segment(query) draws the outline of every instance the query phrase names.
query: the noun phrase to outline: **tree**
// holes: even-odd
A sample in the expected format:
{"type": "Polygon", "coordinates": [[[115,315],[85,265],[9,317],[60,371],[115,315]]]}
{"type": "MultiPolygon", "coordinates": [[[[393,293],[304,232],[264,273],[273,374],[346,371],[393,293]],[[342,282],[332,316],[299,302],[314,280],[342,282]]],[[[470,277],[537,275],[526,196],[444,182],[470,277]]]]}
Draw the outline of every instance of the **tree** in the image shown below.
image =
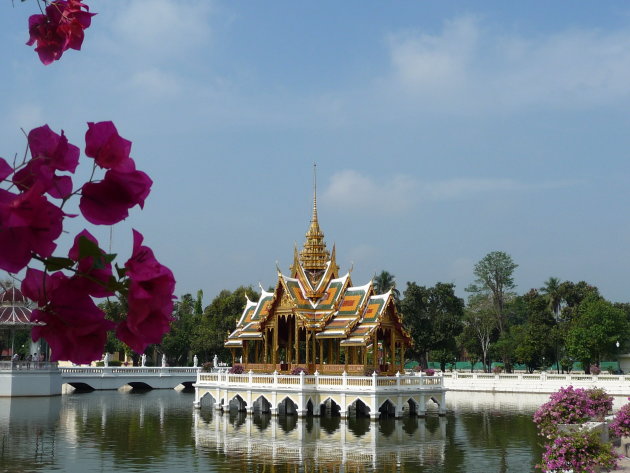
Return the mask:
{"type": "Polygon", "coordinates": [[[473,284],[466,288],[466,291],[476,294],[483,294],[491,296],[493,310],[497,319],[497,324],[501,334],[507,330],[507,325],[505,319],[505,307],[510,291],[515,288],[513,276],[514,271],[518,266],[507,253],[499,251],[495,251],[488,254],[475,265],[473,272],[477,278],[473,284]]]}
{"type": "Polygon", "coordinates": [[[546,284],[539,290],[546,296],[548,303],[549,307],[553,313],[556,320],[558,320],[560,316],[561,307],[563,299],[561,283],[559,278],[554,277],[550,277],[544,284],[546,284]]]}
{"type": "Polygon", "coordinates": [[[493,335],[497,327],[497,320],[492,307],[492,303],[489,297],[482,294],[470,296],[468,306],[464,313],[464,323],[466,330],[472,332],[477,339],[483,365],[489,372],[489,365],[488,354],[493,335]]]}
{"type": "Polygon", "coordinates": [[[528,312],[528,318],[525,324],[521,326],[512,327],[511,332],[515,359],[520,363],[525,364],[530,372],[536,369],[545,367],[545,359],[549,362],[558,361],[555,346],[555,333],[554,328],[556,323],[547,298],[539,294],[537,290],[533,289],[521,297],[528,312]]]}
{"type": "Polygon", "coordinates": [[[251,286],[242,286],[233,291],[222,290],[205,309],[194,329],[191,341],[191,348],[193,352],[197,353],[202,361],[210,361],[216,355],[225,360],[230,356],[229,350],[224,347],[225,338],[235,329],[236,324],[244,309],[246,302],[246,295],[251,300],[256,300],[260,297],[251,286]]]}
{"type": "Polygon", "coordinates": [[[395,276],[387,271],[383,270],[378,275],[374,276],[373,281],[374,291],[378,294],[383,294],[391,289],[395,300],[398,301],[400,298],[400,291],[396,287],[395,276]]]}
{"type": "Polygon", "coordinates": [[[419,286],[414,282],[408,282],[401,303],[401,311],[404,317],[404,321],[414,340],[414,352],[420,359],[421,366],[427,366],[427,353],[432,350],[439,355],[441,368],[445,370],[445,364],[453,359],[457,352],[456,338],[461,332],[463,328],[462,320],[465,302],[454,294],[454,284],[437,282],[434,287],[419,286]]]}
{"type": "Polygon", "coordinates": [[[192,341],[195,328],[201,321],[201,314],[197,314],[198,305],[200,304],[199,291],[197,299],[193,299],[192,294],[185,294],[175,303],[173,315],[174,319],[171,323],[171,328],[168,334],[165,335],[158,349],[166,355],[169,364],[180,366],[184,365],[189,362],[192,341]]]}
{"type": "Polygon", "coordinates": [[[629,324],[624,310],[595,295],[591,294],[582,301],[578,307],[575,316],[570,323],[567,335],[567,351],[571,357],[581,362],[587,374],[592,363],[598,364],[605,356],[614,356],[616,352],[616,342],[628,338],[629,324]]]}

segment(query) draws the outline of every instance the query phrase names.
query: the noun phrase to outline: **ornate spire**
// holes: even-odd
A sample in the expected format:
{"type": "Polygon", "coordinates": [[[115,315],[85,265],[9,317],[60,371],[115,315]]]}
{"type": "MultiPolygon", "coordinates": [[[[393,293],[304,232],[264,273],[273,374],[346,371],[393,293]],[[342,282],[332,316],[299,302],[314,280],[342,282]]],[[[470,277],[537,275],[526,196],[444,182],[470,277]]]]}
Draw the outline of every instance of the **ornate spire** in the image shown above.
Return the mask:
{"type": "Polygon", "coordinates": [[[317,212],[316,165],[314,162],[314,167],[313,188],[314,192],[313,205],[313,212],[309,228],[306,234],[306,240],[303,248],[300,254],[300,260],[304,269],[308,271],[317,271],[324,270],[330,258],[330,255],[327,249],[324,240],[324,235],[319,226],[317,212]]]}

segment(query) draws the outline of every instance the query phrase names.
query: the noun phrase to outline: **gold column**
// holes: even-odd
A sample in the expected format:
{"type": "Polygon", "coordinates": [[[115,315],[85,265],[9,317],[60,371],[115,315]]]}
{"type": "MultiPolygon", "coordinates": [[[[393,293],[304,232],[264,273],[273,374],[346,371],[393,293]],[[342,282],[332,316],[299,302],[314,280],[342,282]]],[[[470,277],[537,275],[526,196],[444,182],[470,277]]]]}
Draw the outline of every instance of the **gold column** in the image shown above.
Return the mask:
{"type": "Polygon", "coordinates": [[[266,365],[268,362],[268,329],[265,329],[263,336],[264,336],[264,359],[263,363],[266,365]]]}
{"type": "Polygon", "coordinates": [[[319,345],[319,363],[322,364],[324,359],[323,355],[324,339],[321,339],[318,341],[319,345]]]}
{"type": "Polygon", "coordinates": [[[390,338],[391,336],[390,345],[390,349],[391,363],[392,369],[395,369],[396,358],[395,353],[396,340],[395,333],[393,329],[390,329],[390,338]]]}
{"type": "Polygon", "coordinates": [[[374,332],[373,341],[373,368],[376,369],[378,368],[378,337],[377,339],[378,332],[378,328],[376,328],[374,332]]]}
{"type": "MultiPolygon", "coordinates": [[[[292,354],[293,338],[293,331],[289,329],[289,336],[288,343],[286,351],[287,355],[287,363],[291,364],[293,358],[292,354]]],[[[288,315],[287,318],[288,320],[288,315]]]]}
{"type": "Polygon", "coordinates": [[[294,345],[295,355],[295,363],[299,365],[299,331],[297,315],[294,314],[294,319],[295,325],[294,329],[295,333],[294,341],[295,347],[294,345]]]}
{"type": "Polygon", "coordinates": [[[275,322],[273,328],[273,335],[272,358],[272,362],[274,370],[275,372],[278,359],[277,361],[278,335],[278,322],[277,317],[276,315],[274,322],[275,322]]]}
{"type": "Polygon", "coordinates": [[[328,351],[327,356],[328,360],[328,364],[332,364],[333,363],[332,354],[333,349],[332,344],[333,346],[333,340],[331,339],[329,339],[328,344],[328,351]]]}
{"type": "Polygon", "coordinates": [[[308,329],[309,328],[305,328],[305,336],[306,354],[306,358],[305,362],[308,366],[309,362],[309,348],[310,342],[309,337],[310,333],[308,329]]]}

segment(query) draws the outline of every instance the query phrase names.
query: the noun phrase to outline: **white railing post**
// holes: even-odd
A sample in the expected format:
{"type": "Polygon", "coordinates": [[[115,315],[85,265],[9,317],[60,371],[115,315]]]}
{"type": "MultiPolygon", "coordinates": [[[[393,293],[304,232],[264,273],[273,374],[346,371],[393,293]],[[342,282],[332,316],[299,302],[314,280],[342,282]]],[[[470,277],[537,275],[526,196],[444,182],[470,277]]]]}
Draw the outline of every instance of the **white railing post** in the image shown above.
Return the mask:
{"type": "Polygon", "coordinates": [[[375,370],[372,374],[372,384],[375,389],[376,389],[377,385],[377,375],[375,370]]]}
{"type": "Polygon", "coordinates": [[[344,389],[347,385],[347,372],[344,370],[342,374],[342,387],[344,387],[344,389]]]}
{"type": "Polygon", "coordinates": [[[300,371],[300,386],[303,387],[304,385],[305,373],[304,371],[300,371]]]}
{"type": "Polygon", "coordinates": [[[398,389],[400,386],[400,376],[401,376],[399,371],[397,371],[395,377],[396,375],[396,385],[398,389]]]}
{"type": "Polygon", "coordinates": [[[275,388],[278,384],[278,373],[276,369],[273,373],[273,382],[275,388]]]}
{"type": "Polygon", "coordinates": [[[253,383],[253,370],[249,369],[251,370],[248,373],[248,383],[249,387],[251,387],[253,383]]]}
{"type": "Polygon", "coordinates": [[[314,374],[314,383],[316,391],[318,389],[319,379],[319,373],[317,369],[314,374]]]}

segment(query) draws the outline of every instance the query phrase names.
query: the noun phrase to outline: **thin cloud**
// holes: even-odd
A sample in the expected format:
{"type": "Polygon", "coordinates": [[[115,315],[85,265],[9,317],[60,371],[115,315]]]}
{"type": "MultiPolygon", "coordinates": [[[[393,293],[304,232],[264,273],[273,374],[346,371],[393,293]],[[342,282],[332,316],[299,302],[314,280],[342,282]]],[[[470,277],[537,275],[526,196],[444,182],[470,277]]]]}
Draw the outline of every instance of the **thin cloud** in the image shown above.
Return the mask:
{"type": "Polygon", "coordinates": [[[508,109],[536,105],[573,108],[582,106],[609,105],[630,97],[630,29],[611,31],[575,29],[530,38],[514,34],[500,34],[485,27],[478,18],[468,16],[446,21],[440,33],[432,35],[421,32],[389,35],[388,40],[390,51],[391,74],[388,80],[391,87],[408,97],[420,98],[426,106],[469,112],[473,109],[508,109]]]}

